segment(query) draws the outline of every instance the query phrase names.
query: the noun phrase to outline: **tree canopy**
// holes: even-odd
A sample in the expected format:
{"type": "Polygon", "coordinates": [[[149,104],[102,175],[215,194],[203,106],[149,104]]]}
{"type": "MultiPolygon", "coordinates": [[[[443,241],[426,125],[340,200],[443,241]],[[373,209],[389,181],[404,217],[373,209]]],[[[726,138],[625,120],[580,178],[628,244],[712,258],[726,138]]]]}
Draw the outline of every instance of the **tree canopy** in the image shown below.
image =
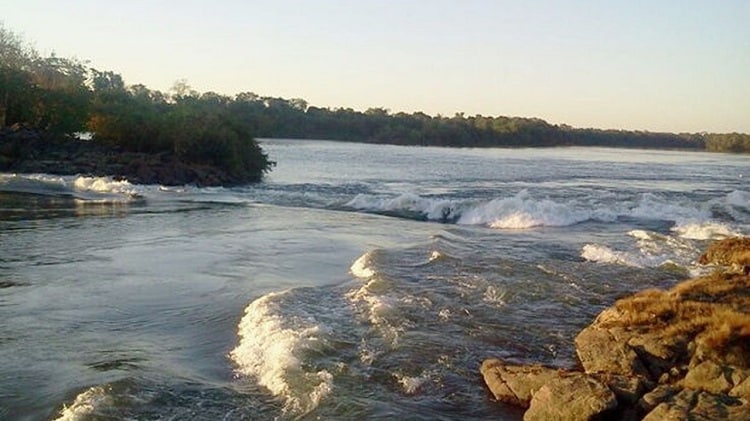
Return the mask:
{"type": "Polygon", "coordinates": [[[56,56],[42,57],[16,34],[0,25],[0,126],[19,126],[41,132],[51,138],[63,136],[71,137],[80,132],[90,132],[94,142],[118,148],[124,151],[156,154],[163,153],[173,154],[181,161],[218,167],[228,172],[236,180],[257,181],[272,165],[253,137],[255,127],[237,112],[230,99],[211,93],[198,94],[183,82],[177,85],[171,95],[151,90],[143,85],[126,85],[120,75],[110,71],[101,71],[88,67],[80,60],[61,58],[56,56]]]}

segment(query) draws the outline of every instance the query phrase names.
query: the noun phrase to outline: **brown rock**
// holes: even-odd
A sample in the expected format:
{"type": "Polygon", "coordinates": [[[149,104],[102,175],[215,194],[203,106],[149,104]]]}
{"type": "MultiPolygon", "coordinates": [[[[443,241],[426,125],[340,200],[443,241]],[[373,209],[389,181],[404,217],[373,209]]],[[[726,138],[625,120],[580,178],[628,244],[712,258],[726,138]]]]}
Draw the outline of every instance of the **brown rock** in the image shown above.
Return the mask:
{"type": "Polygon", "coordinates": [[[660,385],[644,395],[638,402],[638,407],[642,413],[648,413],[654,410],[660,404],[667,401],[680,392],[680,389],[671,385],[660,385]]]}
{"type": "Polygon", "coordinates": [[[658,405],[643,418],[644,421],[685,420],[730,420],[745,421],[750,419],[750,405],[747,401],[727,396],[723,394],[719,395],[706,392],[684,389],[658,405]]]}
{"type": "MultiPolygon", "coordinates": [[[[685,281],[668,290],[646,290],[620,300],[600,314],[592,324],[581,331],[575,339],[576,351],[585,373],[556,370],[539,366],[524,367],[507,365],[497,360],[487,360],[481,370],[496,399],[529,407],[524,419],[626,419],[671,420],[706,419],[750,420],[750,276],[725,272],[716,272],[711,275],[685,281]]],[[[721,242],[708,251],[701,261],[721,264],[750,264],[750,237],[721,242]]]]}
{"type": "Polygon", "coordinates": [[[729,392],[730,396],[736,397],[740,397],[746,400],[750,400],[750,375],[743,380],[736,383],[738,384],[729,392]]]}
{"type": "Polygon", "coordinates": [[[554,381],[542,386],[533,396],[528,410],[524,415],[524,421],[541,420],[577,421],[595,419],[604,413],[617,407],[617,400],[614,394],[609,388],[593,378],[582,373],[566,373],[554,381]]]}
{"type": "Polygon", "coordinates": [[[591,375],[601,383],[606,385],[615,395],[620,404],[631,405],[636,404],[646,392],[654,387],[653,383],[642,377],[632,377],[619,375],[615,375],[610,373],[598,373],[591,375]]]}
{"type": "Polygon", "coordinates": [[[506,364],[502,361],[497,359],[490,359],[484,361],[480,370],[488,387],[497,400],[523,407],[528,407],[534,393],[546,384],[560,377],[560,370],[544,367],[539,365],[523,366],[506,364]]]}
{"type": "Polygon", "coordinates": [[[585,372],[589,374],[603,372],[626,376],[648,376],[649,372],[644,366],[636,353],[628,344],[632,334],[621,328],[606,328],[599,326],[596,322],[582,331],[575,338],[576,351],[585,372]]]}
{"type": "Polygon", "coordinates": [[[706,391],[712,393],[725,393],[730,391],[734,385],[727,379],[731,374],[731,368],[725,366],[721,366],[713,361],[705,361],[690,369],[681,384],[686,388],[706,391]]]}

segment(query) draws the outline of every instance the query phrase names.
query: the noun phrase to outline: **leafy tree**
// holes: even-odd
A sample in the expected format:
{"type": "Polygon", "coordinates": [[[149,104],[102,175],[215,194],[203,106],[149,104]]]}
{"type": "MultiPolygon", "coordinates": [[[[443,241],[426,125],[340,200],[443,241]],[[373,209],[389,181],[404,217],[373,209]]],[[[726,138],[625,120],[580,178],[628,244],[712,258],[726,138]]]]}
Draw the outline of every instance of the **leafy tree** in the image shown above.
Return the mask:
{"type": "Polygon", "coordinates": [[[88,118],[89,109],[91,102],[91,93],[86,84],[88,76],[88,69],[81,63],[75,60],[53,56],[36,60],[32,74],[36,103],[34,109],[35,119],[32,123],[34,127],[47,131],[53,134],[71,134],[84,129],[88,118]]]}
{"type": "Polygon", "coordinates": [[[7,29],[0,22],[0,127],[17,123],[29,118],[28,114],[32,108],[28,94],[32,90],[31,67],[37,56],[36,52],[22,40],[20,36],[7,29]]]}

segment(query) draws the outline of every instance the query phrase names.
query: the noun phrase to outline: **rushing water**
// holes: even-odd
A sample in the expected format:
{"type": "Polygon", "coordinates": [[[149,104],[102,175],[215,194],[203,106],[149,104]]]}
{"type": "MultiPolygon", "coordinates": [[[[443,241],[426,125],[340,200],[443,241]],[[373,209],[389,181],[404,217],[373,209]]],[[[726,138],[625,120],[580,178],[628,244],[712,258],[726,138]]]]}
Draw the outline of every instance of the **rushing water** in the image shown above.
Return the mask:
{"type": "Polygon", "coordinates": [[[553,149],[442,149],[305,141],[267,140],[263,146],[279,164],[263,184],[240,188],[168,188],[93,178],[0,174],[0,419],[378,419],[520,419],[519,410],[491,401],[477,372],[483,358],[492,357],[566,367],[576,364],[571,338],[600,311],[621,296],[648,287],[663,287],[704,270],[694,263],[708,240],[750,232],[750,156],[705,153],[571,148],[553,149]]]}

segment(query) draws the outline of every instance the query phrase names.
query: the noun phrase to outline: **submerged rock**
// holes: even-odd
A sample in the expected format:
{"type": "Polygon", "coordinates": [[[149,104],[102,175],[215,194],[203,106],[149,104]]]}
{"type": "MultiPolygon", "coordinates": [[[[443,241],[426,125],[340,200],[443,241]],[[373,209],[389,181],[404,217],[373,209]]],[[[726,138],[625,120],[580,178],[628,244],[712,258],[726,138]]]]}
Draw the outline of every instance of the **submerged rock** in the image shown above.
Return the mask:
{"type": "MultiPolygon", "coordinates": [[[[606,415],[606,419],[671,419],[750,419],[750,276],[727,271],[682,282],[669,290],[646,290],[620,300],[600,314],[591,325],[582,330],[575,339],[576,351],[583,371],[573,372],[535,366],[510,366],[498,360],[486,360],[481,369],[485,381],[497,400],[529,407],[524,419],[592,419],[606,415]]],[[[715,264],[749,264],[750,238],[724,240],[711,246],[700,262],[715,264]]]]}

